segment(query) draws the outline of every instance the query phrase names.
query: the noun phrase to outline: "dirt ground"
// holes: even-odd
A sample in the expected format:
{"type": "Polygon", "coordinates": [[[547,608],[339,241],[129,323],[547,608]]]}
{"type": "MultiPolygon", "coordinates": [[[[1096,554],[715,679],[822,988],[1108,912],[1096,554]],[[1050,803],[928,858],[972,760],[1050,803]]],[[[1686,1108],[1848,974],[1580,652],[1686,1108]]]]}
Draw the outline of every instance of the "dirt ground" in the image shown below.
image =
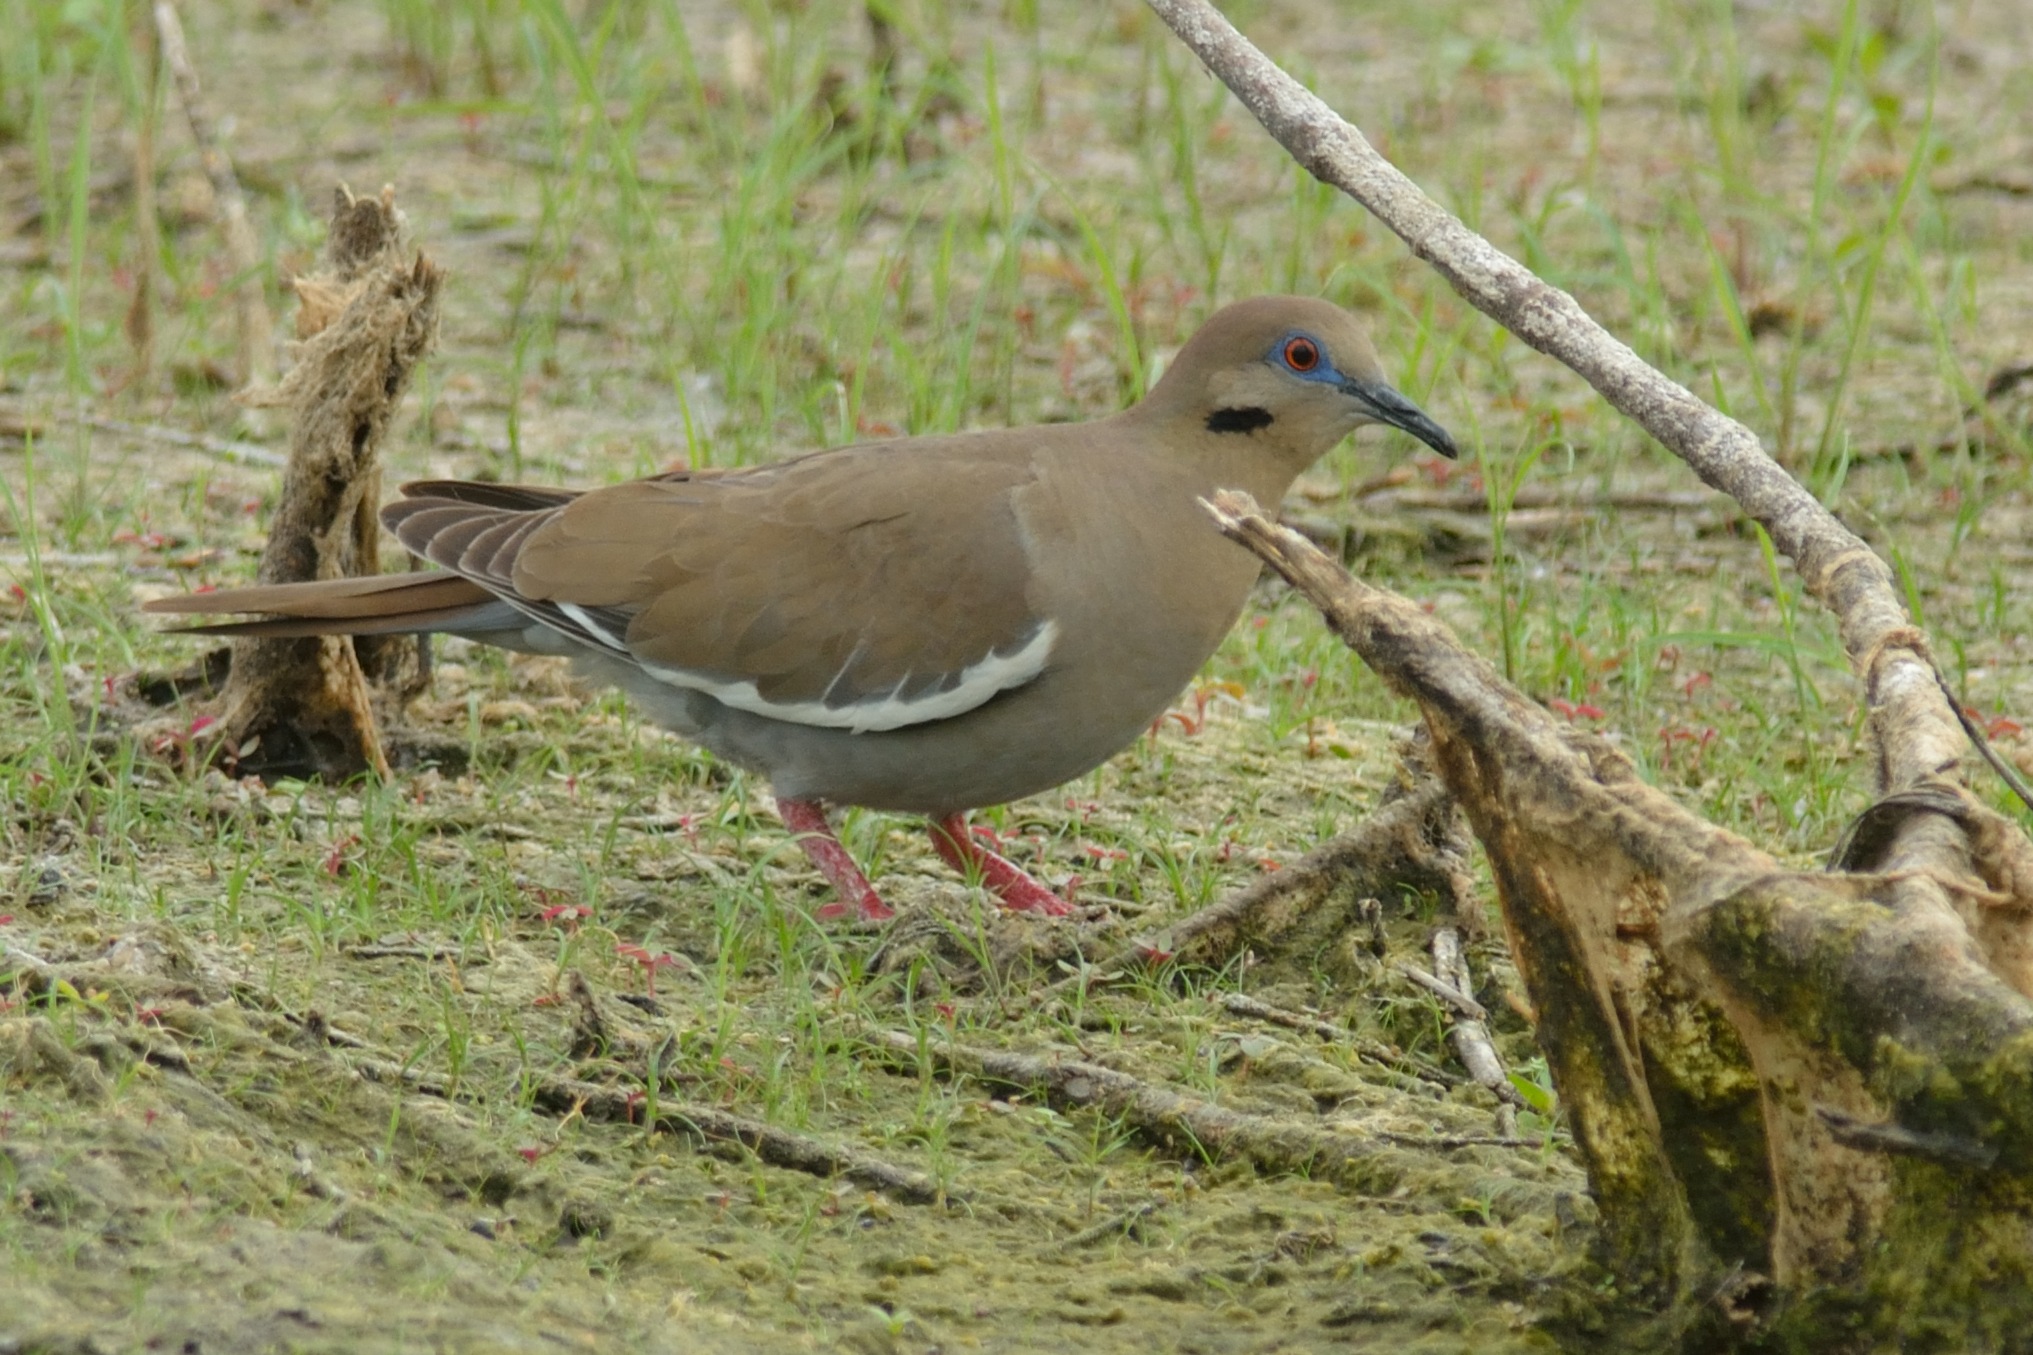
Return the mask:
{"type": "MultiPolygon", "coordinates": [[[[1092,967],[1360,823],[1395,791],[1409,714],[1269,585],[1177,717],[1086,780],[987,817],[1022,856],[1093,908],[1069,923],[1005,917],[940,865],[910,820],[850,814],[842,835],[903,916],[880,931],[818,922],[825,893],[769,812],[766,789],[573,684],[563,668],[444,641],[388,784],[259,786],[201,766],[199,645],[139,624],[143,599],[249,575],[276,475],[225,444],[281,440],[228,401],[234,330],[208,191],[172,103],[159,154],[170,269],[148,376],[131,358],[133,130],[114,63],[68,71],[55,58],[0,147],[0,471],[9,492],[0,951],[0,1351],[189,1350],[1506,1351],[1666,1346],[1590,1261],[1594,1210],[1536,1054],[1479,860],[1471,971],[1525,1108],[1512,1134],[1448,1047],[1449,1012],[1412,980],[1443,906],[1432,890],[1379,888],[1380,928],[1314,933],[1208,966],[1092,967]],[[1257,1137],[1203,1143],[1093,1074],[1046,1090],[944,1063],[946,1045],[1088,1064],[1250,1119],[1257,1137]],[[827,1159],[814,1170],[741,1138],[737,1118],[827,1159]]],[[[1219,296],[1320,290],[1387,317],[1386,360],[1480,456],[1460,474],[1366,438],[1322,463],[1287,505],[1378,580],[1418,596],[1538,694],[1622,734],[1648,774],[1702,811],[1805,864],[1859,805],[1870,758],[1829,630],[1731,513],[1550,365],[1497,337],[1353,211],[1308,186],[1135,4],[902,7],[896,139],[866,153],[868,23],[854,4],[686,5],[626,16],[588,6],[207,0],[184,19],[277,269],[308,266],[333,184],[395,185],[417,241],[452,272],[442,342],[388,451],[394,473],[592,483],[677,462],[741,463],[883,430],[1089,417],[1134,393],[1124,330],[1161,356],[1219,296]],[[635,76],[578,101],[571,55],[635,76]],[[1492,523],[1490,482],[1523,486],[1492,523]]],[[[1758,431],[1890,556],[2006,749],[2026,742],[2027,418],[2014,371],[2033,363],[2033,38],[2011,1],[1861,6],[1855,76],[1821,117],[1843,15],[1737,5],[1727,42],[1713,6],[1440,5],[1393,16],[1315,3],[1237,5],[1234,16],[1438,195],[1758,431]],[[1873,237],[1925,126],[1933,139],[1905,228],[1873,237]]]]}

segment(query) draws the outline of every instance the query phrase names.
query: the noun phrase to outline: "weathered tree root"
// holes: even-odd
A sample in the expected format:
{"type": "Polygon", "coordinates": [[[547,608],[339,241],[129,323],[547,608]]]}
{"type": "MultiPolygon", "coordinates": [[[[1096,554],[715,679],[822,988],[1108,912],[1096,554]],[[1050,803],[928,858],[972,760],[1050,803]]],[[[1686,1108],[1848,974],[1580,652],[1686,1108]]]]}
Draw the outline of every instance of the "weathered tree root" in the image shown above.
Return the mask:
{"type": "MultiPolygon", "coordinates": [[[[407,258],[392,192],[358,199],[342,188],[337,196],[323,274],[299,281],[298,361],[274,391],[251,397],[253,402],[288,406],[292,417],[291,454],[257,577],[264,584],[339,577],[379,571],[379,446],[417,364],[434,345],[443,273],[423,255],[407,258]]],[[[406,637],[281,639],[262,637],[238,640],[223,700],[219,736],[241,774],[343,777],[387,769],[375,721],[370,681],[401,696],[415,670],[415,643],[406,637]]]]}
{"type": "Polygon", "coordinates": [[[1381,1140],[1365,1135],[1232,1110],[1152,1085],[1127,1074],[1083,1061],[1054,1059],[943,1042],[926,1043],[909,1031],[884,1031],[870,1036],[885,1051],[913,1061],[928,1057],[935,1071],[1005,1085],[1058,1104],[1097,1109],[1130,1125],[1147,1138],[1179,1152],[1240,1158],[1270,1173],[1302,1172],[1365,1193],[1385,1193],[1401,1180],[1381,1140]]]}
{"type": "Polygon", "coordinates": [[[1345,920],[1329,906],[1338,900],[1354,911],[1366,896],[1409,888],[1442,893],[1458,913],[1469,895],[1460,855],[1461,838],[1455,806],[1443,783],[1428,772],[1395,798],[1389,798],[1350,832],[1336,837],[1284,869],[1271,873],[1154,933],[1136,937],[1127,948],[1095,961],[1054,987],[1101,983],[1164,960],[1216,968],[1244,951],[1293,946],[1302,929],[1317,950],[1347,930],[1345,920]]]}
{"type": "Polygon", "coordinates": [[[1608,1254],[1630,1293],[1664,1305],[1681,1326],[1739,1331],[1766,1275],[1788,1296],[1768,1334],[1814,1334],[1822,1349],[1846,1349],[1918,1329],[1943,1332],[1945,1348],[2014,1349],[2033,1311],[2033,1007],[2015,987],[2017,951],[1989,955],[1963,919],[1970,909],[2023,917],[2018,895],[2018,843],[1948,782],[1899,831],[1893,860],[1939,859],[1946,842],[2002,840],[1970,874],[1908,868],[1874,876],[1795,873],[1638,780],[1628,762],[1602,739],[1564,725],[1508,684],[1413,603],[1359,582],[1295,534],[1277,528],[1242,495],[1222,494],[1212,509],[1222,530],[1257,552],[1321,609],[1331,626],[1388,684],[1421,704],[1443,774],[1489,853],[1517,965],[1539,1016],[1538,1030],[1599,1202],[1608,1254]]]}

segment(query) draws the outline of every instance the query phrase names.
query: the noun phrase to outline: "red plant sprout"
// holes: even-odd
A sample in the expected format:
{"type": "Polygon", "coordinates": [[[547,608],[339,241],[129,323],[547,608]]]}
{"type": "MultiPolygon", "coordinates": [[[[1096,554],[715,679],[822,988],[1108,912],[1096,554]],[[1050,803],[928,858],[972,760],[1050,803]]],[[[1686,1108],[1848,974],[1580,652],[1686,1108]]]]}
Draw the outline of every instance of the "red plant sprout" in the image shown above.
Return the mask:
{"type": "Polygon", "coordinates": [[[593,910],[588,906],[581,904],[562,903],[552,905],[541,910],[539,915],[542,921],[548,924],[564,920],[559,924],[569,933],[577,933],[579,922],[591,916],[593,910]]]}
{"type": "Polygon", "coordinates": [[[653,955],[644,947],[627,943],[617,943],[616,955],[635,962],[643,969],[646,995],[651,998],[656,998],[656,973],[658,969],[674,967],[678,964],[678,958],[667,951],[653,955]]]}
{"type": "Polygon", "coordinates": [[[1166,723],[1176,722],[1183,734],[1189,737],[1196,737],[1205,730],[1208,707],[1217,695],[1227,695],[1241,702],[1247,691],[1241,684],[1229,681],[1209,681],[1195,684],[1190,693],[1192,712],[1181,709],[1167,710],[1151,723],[1149,734],[1154,744],[1166,723]]]}
{"type": "MultiPolygon", "coordinates": [[[[155,756],[164,756],[173,752],[182,756],[214,726],[219,723],[218,718],[210,715],[198,715],[184,730],[164,732],[150,741],[149,750],[155,756]]],[[[234,751],[228,748],[229,755],[234,751]]]]}
{"type": "Polygon", "coordinates": [[[1662,742],[1661,767],[1667,770],[1673,763],[1675,744],[1686,744],[1690,753],[1689,767],[1698,767],[1708,749],[1718,736],[1717,729],[1706,725],[1697,730],[1681,725],[1669,725],[1659,731],[1662,742]]]}
{"type": "Polygon", "coordinates": [[[363,843],[359,834],[349,834],[334,843],[321,862],[321,868],[325,874],[335,878],[345,873],[349,865],[348,856],[349,850],[363,843]]]}

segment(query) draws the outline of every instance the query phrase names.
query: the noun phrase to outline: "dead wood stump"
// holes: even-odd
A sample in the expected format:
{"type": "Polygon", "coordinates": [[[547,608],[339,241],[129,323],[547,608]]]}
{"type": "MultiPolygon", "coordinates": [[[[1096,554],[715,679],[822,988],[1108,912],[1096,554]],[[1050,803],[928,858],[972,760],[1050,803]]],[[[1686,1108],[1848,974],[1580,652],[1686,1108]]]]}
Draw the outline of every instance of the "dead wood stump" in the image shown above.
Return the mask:
{"type": "MultiPolygon", "coordinates": [[[[356,198],[342,186],[337,192],[323,266],[317,274],[298,280],[297,362],[274,390],[250,396],[250,402],[287,407],[291,421],[290,456],[257,578],[263,584],[337,578],[379,570],[380,454],[390,420],[416,368],[435,343],[443,273],[426,256],[408,252],[391,188],[376,197],[356,198]]],[[[416,642],[408,637],[259,638],[237,640],[222,704],[222,743],[236,772],[245,775],[343,778],[367,771],[388,772],[374,717],[376,700],[397,706],[415,692],[421,669],[416,642]]]]}
{"type": "Polygon", "coordinates": [[[1240,495],[1219,495],[1216,520],[1301,590],[1367,664],[1421,707],[1443,776],[1489,855],[1516,964],[1538,1015],[1537,1030],[1600,1206],[1606,1256],[1626,1296],[1658,1314],[1665,1343],[1685,1348],[2033,1350],[2033,1005],[2025,994],[2026,842],[2008,823],[1946,778],[1892,797],[1866,818],[1902,818],[1857,834],[1838,873],[1795,872],[1640,781],[1625,758],[1600,737],[1561,724],[1411,602],[1362,583],[1240,495]],[[1896,855],[1932,833],[1961,844],[1964,871],[1900,868],[1896,855]]]}

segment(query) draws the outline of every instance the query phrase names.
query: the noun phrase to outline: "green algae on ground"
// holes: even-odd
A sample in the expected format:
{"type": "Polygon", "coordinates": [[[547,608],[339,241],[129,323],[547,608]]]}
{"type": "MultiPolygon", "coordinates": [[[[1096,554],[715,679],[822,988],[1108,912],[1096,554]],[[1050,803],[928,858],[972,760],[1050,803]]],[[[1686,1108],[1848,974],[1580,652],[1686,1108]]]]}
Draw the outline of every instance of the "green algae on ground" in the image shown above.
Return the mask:
{"type": "MultiPolygon", "coordinates": [[[[1480,1092],[1402,1091],[1342,1048],[1235,1019],[1193,994],[1102,992],[1020,1014],[1022,987],[952,966],[930,1020],[938,1036],[1082,1055],[1237,1109],[1397,1136],[1376,1166],[1381,1195],[1150,1148],[1120,1122],[857,1058],[855,1030],[917,1020],[915,986],[874,973],[844,982],[886,939],[796,925],[799,964],[734,970],[707,948],[728,935],[670,930],[660,944],[699,950],[646,1004],[632,968],[584,945],[611,1047],[573,1054],[574,1022],[549,1002],[565,932],[527,914],[500,932],[375,960],[270,937],[271,950],[222,942],[189,882],[132,934],[108,935],[104,880],[14,926],[9,941],[56,975],[0,1017],[5,1092],[4,1337],[46,1344],[199,1341],[204,1349],[513,1349],[538,1339],[616,1340],[637,1349],[1138,1349],[1165,1331],[1177,1349],[1221,1351],[1376,1341],[1397,1349],[1536,1349],[1535,1320],[1577,1297],[1587,1230],[1578,1172],[1558,1149],[1415,1146],[1488,1136],[1490,1106],[1480,1092]],[[850,1185],[765,1166],[737,1148],[533,1110],[527,1084],[558,1069],[607,1080],[653,1039],[673,1096],[711,1100],[839,1138],[946,1183],[944,1203],[908,1206],[850,1185]],[[393,1060],[429,1078],[363,1077],[361,1066],[393,1060]]],[[[946,923],[1022,929],[969,899],[946,923]]],[[[955,887],[929,885],[903,894],[916,910],[953,906],[955,887]]],[[[760,918],[722,918],[754,946],[760,918]]],[[[332,809],[339,795],[305,790],[299,803],[332,809]]]]}

